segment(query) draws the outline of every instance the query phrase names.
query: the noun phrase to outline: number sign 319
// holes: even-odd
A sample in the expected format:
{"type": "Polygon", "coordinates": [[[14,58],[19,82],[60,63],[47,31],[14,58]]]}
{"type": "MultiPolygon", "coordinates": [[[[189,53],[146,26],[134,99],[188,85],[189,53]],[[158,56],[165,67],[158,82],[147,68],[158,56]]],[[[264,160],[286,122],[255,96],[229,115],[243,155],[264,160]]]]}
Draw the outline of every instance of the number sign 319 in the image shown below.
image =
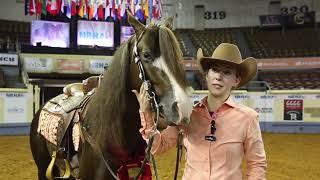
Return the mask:
{"type": "Polygon", "coordinates": [[[225,19],[226,17],[226,12],[224,11],[212,11],[214,12],[209,11],[205,11],[204,14],[204,18],[207,20],[213,19],[214,20],[221,19],[225,19]]]}

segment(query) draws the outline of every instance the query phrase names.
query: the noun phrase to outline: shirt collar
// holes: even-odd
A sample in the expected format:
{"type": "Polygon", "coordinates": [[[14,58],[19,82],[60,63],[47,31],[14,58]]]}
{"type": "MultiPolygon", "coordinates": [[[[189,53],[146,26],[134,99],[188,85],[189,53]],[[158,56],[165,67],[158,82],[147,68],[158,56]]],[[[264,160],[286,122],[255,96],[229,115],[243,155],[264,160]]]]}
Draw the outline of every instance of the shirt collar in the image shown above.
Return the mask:
{"type": "MultiPolygon", "coordinates": [[[[207,95],[206,97],[202,98],[199,102],[194,105],[194,107],[200,107],[204,106],[207,107],[208,103],[207,101],[208,97],[207,95]]],[[[234,103],[232,96],[231,98],[231,94],[225,102],[224,102],[222,106],[225,105],[232,106],[230,107],[235,107],[237,106],[235,102],[234,103]]]]}

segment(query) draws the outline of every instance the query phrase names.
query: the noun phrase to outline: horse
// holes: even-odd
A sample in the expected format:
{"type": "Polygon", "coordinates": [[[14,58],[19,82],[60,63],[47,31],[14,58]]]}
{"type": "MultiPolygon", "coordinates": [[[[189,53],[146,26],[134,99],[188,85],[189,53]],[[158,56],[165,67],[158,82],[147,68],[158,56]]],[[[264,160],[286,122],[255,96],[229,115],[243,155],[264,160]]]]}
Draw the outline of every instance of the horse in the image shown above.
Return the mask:
{"type": "MultiPolygon", "coordinates": [[[[186,80],[183,64],[182,53],[176,38],[172,30],[172,19],[160,24],[150,24],[147,26],[141,23],[128,13],[128,22],[134,28],[135,34],[126,42],[118,48],[114,54],[112,64],[104,71],[102,79],[98,86],[95,90],[80,116],[80,128],[83,132],[81,137],[86,136],[89,138],[81,138],[78,151],[74,150],[74,146],[68,141],[62,149],[69,149],[68,154],[76,154],[78,165],[78,177],[73,176],[69,179],[94,180],[111,179],[118,178],[114,176],[129,159],[133,159],[138,156],[145,155],[146,142],[142,137],[139,131],[141,124],[139,112],[139,104],[132,90],[139,90],[142,84],[147,82],[151,85],[149,88],[152,92],[153,98],[160,108],[160,116],[164,118],[166,122],[176,125],[188,123],[192,108],[192,103],[190,97],[190,90],[186,80]],[[97,149],[102,152],[97,154],[97,149]]],[[[57,148],[41,135],[37,130],[39,123],[39,118],[42,108],[35,115],[31,123],[30,136],[30,146],[33,157],[38,169],[38,178],[42,180],[46,179],[46,170],[51,161],[52,149],[57,148]]],[[[52,173],[56,177],[62,174],[65,167],[57,162],[54,166],[52,173]]]]}

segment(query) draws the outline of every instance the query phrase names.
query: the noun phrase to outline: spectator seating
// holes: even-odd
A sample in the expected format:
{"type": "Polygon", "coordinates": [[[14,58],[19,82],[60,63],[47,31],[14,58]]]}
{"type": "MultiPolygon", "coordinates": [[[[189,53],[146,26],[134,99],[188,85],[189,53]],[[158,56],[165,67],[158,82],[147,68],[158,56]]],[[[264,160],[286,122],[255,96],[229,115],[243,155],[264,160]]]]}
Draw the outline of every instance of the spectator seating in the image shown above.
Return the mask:
{"type": "Polygon", "coordinates": [[[285,31],[278,29],[267,30],[258,28],[244,28],[242,30],[247,40],[248,46],[251,51],[252,55],[257,58],[270,58],[293,57],[305,57],[320,56],[320,49],[318,45],[320,38],[320,33],[313,28],[286,29],[285,31]]]}
{"type": "MultiPolygon", "coordinates": [[[[233,30],[231,29],[209,29],[202,31],[192,30],[188,29],[190,30],[176,30],[176,34],[187,34],[189,37],[192,43],[195,50],[186,49],[182,52],[194,51],[195,53],[198,48],[202,48],[203,52],[205,56],[211,56],[213,51],[220,43],[225,42],[237,44],[234,37],[233,30]]],[[[181,45],[182,43],[180,44],[182,49],[184,49],[184,45],[181,45]]],[[[195,56],[195,55],[196,54],[192,55],[195,56]]]]}
{"type": "Polygon", "coordinates": [[[0,20],[0,50],[6,49],[8,50],[12,50],[16,47],[13,46],[18,42],[20,43],[18,44],[30,44],[30,22],[9,21],[4,20],[0,20]]]}

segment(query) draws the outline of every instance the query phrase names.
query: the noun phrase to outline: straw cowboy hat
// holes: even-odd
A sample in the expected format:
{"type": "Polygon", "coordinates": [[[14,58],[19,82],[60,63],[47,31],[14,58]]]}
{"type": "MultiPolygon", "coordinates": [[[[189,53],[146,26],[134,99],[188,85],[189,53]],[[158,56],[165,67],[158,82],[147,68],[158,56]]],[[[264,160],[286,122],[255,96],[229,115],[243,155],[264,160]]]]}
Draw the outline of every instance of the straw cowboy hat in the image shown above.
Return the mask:
{"type": "Polygon", "coordinates": [[[241,78],[241,80],[238,86],[239,87],[243,86],[248,83],[248,82],[254,78],[257,72],[257,62],[255,58],[251,57],[249,57],[243,60],[241,56],[241,54],[237,46],[233,44],[225,43],[221,43],[214,51],[211,57],[204,57],[201,48],[198,49],[197,54],[197,60],[201,71],[204,72],[209,68],[211,64],[218,62],[225,62],[235,64],[238,68],[239,74],[241,78]]]}

